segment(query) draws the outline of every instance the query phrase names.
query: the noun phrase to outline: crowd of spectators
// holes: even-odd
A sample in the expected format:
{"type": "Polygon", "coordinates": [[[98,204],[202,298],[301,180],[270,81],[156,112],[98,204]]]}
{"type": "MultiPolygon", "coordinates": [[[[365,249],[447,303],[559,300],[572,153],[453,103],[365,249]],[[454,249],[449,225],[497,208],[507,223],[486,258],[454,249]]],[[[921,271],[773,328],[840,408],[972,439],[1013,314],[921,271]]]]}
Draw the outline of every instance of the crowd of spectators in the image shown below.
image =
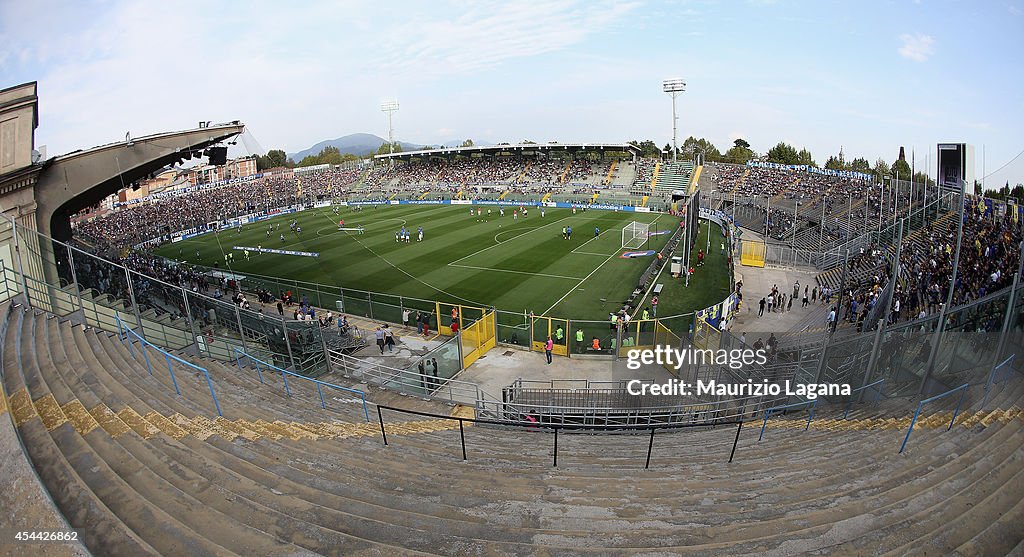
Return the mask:
{"type": "Polygon", "coordinates": [[[209,222],[231,218],[240,215],[264,212],[273,209],[343,196],[358,178],[358,172],[353,170],[321,172],[287,176],[273,176],[161,197],[125,206],[103,215],[75,222],[72,233],[84,238],[93,248],[106,255],[114,251],[174,232],[205,227],[209,222]]]}

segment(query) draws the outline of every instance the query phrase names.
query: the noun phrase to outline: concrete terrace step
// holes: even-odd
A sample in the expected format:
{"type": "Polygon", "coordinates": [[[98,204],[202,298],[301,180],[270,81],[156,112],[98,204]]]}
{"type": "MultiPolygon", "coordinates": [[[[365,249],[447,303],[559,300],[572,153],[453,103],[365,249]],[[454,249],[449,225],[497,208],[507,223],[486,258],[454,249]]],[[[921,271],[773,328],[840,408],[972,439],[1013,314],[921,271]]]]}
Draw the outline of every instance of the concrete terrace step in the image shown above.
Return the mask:
{"type": "MultiPolygon", "coordinates": [[[[1006,517],[1020,517],[1023,433],[1020,383],[1009,383],[992,394],[985,409],[972,394],[951,432],[945,432],[952,407],[940,403],[920,418],[907,452],[895,455],[915,399],[856,405],[847,420],[841,420],[841,405],[823,407],[807,432],[805,412],[771,418],[765,440],[758,443],[758,422],[743,427],[735,463],[726,464],[735,427],[657,434],[651,469],[643,470],[647,435],[560,434],[559,468],[551,467],[551,433],[480,426],[465,427],[468,461],[462,461],[458,422],[385,412],[390,446],[382,446],[376,422],[365,423],[360,406],[342,403],[337,413],[322,411],[316,390],[295,387],[291,398],[276,384],[261,385],[254,372],[186,357],[210,369],[226,417],[216,417],[204,378],[181,370],[177,396],[165,371],[150,376],[137,344],[131,351],[114,336],[31,314],[17,317],[17,333],[4,335],[4,364],[25,374],[6,404],[23,431],[35,431],[34,441],[56,447],[51,456],[76,475],[138,547],[109,550],[111,539],[94,537],[86,544],[101,553],[400,554],[608,555],[613,554],[753,554],[913,552],[924,546],[939,554],[1016,547],[1022,535],[1006,517]],[[162,526],[156,529],[130,513],[136,508],[162,526]]],[[[395,407],[407,403],[436,412],[446,406],[373,390],[395,407]]],[[[37,447],[35,463],[47,454],[37,447]]]]}

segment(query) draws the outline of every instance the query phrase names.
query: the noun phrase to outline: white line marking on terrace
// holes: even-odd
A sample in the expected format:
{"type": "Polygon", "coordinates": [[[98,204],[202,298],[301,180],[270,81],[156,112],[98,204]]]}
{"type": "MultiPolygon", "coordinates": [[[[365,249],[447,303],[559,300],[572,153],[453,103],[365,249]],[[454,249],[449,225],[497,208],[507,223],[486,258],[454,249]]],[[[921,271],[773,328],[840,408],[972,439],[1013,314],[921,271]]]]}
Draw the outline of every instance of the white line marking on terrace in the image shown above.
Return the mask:
{"type": "Polygon", "coordinates": [[[513,270],[507,269],[482,267],[458,264],[449,264],[447,266],[487,271],[521,274],[532,276],[536,276],[553,278],[575,280],[582,280],[578,277],[573,277],[558,275],[539,273],[513,270]]]}

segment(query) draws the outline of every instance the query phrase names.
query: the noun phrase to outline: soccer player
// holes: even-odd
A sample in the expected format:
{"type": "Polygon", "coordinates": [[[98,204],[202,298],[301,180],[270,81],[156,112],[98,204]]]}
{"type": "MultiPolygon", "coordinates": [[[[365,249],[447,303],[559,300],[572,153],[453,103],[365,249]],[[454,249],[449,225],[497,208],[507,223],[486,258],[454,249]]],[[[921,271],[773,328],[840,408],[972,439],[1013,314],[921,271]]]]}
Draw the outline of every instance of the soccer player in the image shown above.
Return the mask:
{"type": "Polygon", "coordinates": [[[600,232],[598,227],[595,227],[594,232],[595,238],[598,237],[600,232]]]}
{"type": "Polygon", "coordinates": [[[396,242],[399,242],[400,240],[400,231],[396,231],[395,234],[396,242]]]}
{"type": "Polygon", "coordinates": [[[518,219],[518,211],[514,209],[513,212],[513,219],[516,220],[518,219]]]}
{"type": "Polygon", "coordinates": [[[281,243],[283,243],[285,242],[285,238],[283,233],[281,234],[280,235],[280,239],[281,243]]]}
{"type": "Polygon", "coordinates": [[[540,210],[540,214],[542,218],[545,216],[545,209],[542,207],[540,210]]]}
{"type": "Polygon", "coordinates": [[[422,241],[423,239],[423,228],[424,227],[420,226],[418,228],[418,241],[422,241]]]}
{"type": "Polygon", "coordinates": [[[568,228],[567,226],[567,239],[570,240],[571,240],[572,229],[570,225],[568,228]]]}
{"type": "Polygon", "coordinates": [[[261,253],[262,253],[262,246],[260,243],[257,247],[257,255],[261,253]]]}
{"type": "Polygon", "coordinates": [[[563,239],[568,239],[567,227],[563,227],[562,231],[563,239]]]}
{"type": "Polygon", "coordinates": [[[407,230],[404,234],[404,241],[407,243],[411,242],[410,241],[410,234],[407,230]]]}

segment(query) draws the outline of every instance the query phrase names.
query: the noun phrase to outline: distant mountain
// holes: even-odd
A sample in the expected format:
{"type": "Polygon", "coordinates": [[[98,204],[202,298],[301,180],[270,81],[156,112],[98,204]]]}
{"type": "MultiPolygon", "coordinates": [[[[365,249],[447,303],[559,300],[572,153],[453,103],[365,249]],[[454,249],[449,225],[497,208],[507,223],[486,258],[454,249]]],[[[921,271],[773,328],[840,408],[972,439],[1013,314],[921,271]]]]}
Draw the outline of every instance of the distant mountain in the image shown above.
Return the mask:
{"type": "MultiPolygon", "coordinates": [[[[382,143],[387,143],[385,139],[373,134],[363,133],[355,133],[331,140],[322,141],[307,149],[294,153],[289,153],[288,157],[297,162],[301,161],[305,156],[318,154],[324,147],[331,146],[337,147],[341,153],[351,153],[362,157],[376,152],[382,143]]],[[[408,143],[399,141],[404,151],[423,149],[427,144],[408,143]]],[[[464,140],[452,140],[440,144],[444,147],[460,147],[464,140]]],[[[474,140],[475,146],[490,146],[494,143],[474,140]]],[[[438,144],[429,144],[434,146],[438,144]]]]}
{"type": "MultiPolygon", "coordinates": [[[[363,133],[357,133],[348,135],[335,139],[322,141],[307,149],[294,153],[287,154],[296,162],[309,155],[316,155],[324,148],[330,146],[337,147],[341,153],[350,153],[360,156],[365,156],[377,151],[386,140],[373,134],[363,133]]],[[[413,150],[421,148],[421,145],[403,142],[399,142],[404,150],[413,150]]]]}

